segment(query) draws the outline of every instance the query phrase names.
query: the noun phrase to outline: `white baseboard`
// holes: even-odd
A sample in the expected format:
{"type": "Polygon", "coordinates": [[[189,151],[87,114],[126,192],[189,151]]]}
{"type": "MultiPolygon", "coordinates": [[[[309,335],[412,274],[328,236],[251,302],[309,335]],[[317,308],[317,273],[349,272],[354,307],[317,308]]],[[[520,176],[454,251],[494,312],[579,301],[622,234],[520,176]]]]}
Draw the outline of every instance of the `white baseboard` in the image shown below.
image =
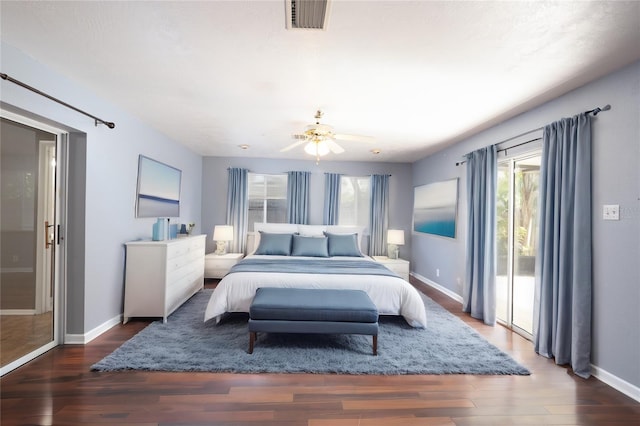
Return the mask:
{"type": "Polygon", "coordinates": [[[118,315],[95,328],[84,334],[65,334],[64,340],[64,344],[86,344],[88,343],[113,327],[121,323],[122,319],[122,315],[118,315]]]}
{"type": "MultiPolygon", "coordinates": [[[[613,388],[635,400],[640,402],[640,387],[634,385],[594,365],[591,365],[591,372],[594,377],[613,388]]],[[[437,290],[451,298],[461,303],[463,302],[462,297],[447,288],[440,285],[414,272],[410,274],[425,284],[437,290]]]]}
{"type": "Polygon", "coordinates": [[[2,309],[4,310],[0,310],[0,315],[25,315],[23,316],[30,315],[35,315],[36,313],[35,309],[2,309]]]}
{"type": "Polygon", "coordinates": [[[606,384],[612,387],[622,393],[639,402],[640,402],[640,387],[634,385],[606,371],[601,368],[591,364],[591,372],[594,377],[606,384]]]}
{"type": "Polygon", "coordinates": [[[445,287],[414,272],[411,272],[410,274],[427,285],[439,291],[454,300],[462,304],[463,300],[461,296],[449,289],[445,287]]]}

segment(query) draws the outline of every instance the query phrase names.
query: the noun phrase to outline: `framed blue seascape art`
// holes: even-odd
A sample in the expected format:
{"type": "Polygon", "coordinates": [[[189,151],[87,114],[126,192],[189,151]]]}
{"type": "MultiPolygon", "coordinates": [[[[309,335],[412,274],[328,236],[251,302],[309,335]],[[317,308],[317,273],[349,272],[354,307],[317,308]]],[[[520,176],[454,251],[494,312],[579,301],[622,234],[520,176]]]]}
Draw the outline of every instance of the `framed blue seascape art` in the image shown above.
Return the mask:
{"type": "Polygon", "coordinates": [[[136,217],[179,217],[180,207],[181,170],[170,166],[147,157],[140,155],[139,157],[136,205],[136,217]]]}
{"type": "Polygon", "coordinates": [[[413,229],[415,232],[431,234],[455,239],[456,233],[457,199],[458,185],[458,178],[448,180],[419,186],[414,188],[414,198],[413,229]]]}

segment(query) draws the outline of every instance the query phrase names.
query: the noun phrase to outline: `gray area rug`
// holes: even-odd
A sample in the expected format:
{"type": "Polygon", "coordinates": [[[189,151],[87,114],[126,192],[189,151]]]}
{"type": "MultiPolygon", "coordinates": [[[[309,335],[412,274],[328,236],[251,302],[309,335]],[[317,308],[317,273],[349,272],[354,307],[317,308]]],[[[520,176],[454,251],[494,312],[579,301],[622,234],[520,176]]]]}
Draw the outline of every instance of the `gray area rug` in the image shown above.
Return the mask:
{"type": "Polygon", "coordinates": [[[436,374],[529,375],[529,371],[483,338],[477,332],[429,298],[423,295],[427,311],[427,329],[411,328],[402,317],[382,316],[379,321],[378,356],[372,356],[371,336],[351,335],[330,335],[260,334],[252,355],[247,354],[249,337],[246,314],[232,314],[219,324],[214,321],[203,322],[204,310],[213,290],[205,289],[195,295],[169,317],[166,324],[156,320],[112,353],[92,366],[92,370],[103,371],[132,370],[165,371],[195,371],[249,373],[328,373],[394,375],[403,374],[436,374]]]}

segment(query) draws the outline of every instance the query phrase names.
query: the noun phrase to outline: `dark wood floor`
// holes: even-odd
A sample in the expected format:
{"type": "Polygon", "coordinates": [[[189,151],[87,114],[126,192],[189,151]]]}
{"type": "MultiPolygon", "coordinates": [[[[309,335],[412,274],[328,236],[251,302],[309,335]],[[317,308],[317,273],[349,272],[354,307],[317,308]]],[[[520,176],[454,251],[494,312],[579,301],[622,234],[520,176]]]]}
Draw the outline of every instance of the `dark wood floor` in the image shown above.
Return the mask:
{"type": "Polygon", "coordinates": [[[583,380],[549,360],[535,355],[531,343],[500,326],[488,327],[460,313],[460,305],[440,293],[413,282],[430,296],[532,371],[532,376],[417,375],[397,376],[366,376],[295,374],[242,374],[127,372],[103,373],[89,371],[89,367],[147,325],[145,321],[134,321],[115,327],[85,346],[60,346],[0,379],[2,425],[180,425],[299,425],[324,426],[382,425],[640,425],[640,404],[595,379],[583,380]]]}

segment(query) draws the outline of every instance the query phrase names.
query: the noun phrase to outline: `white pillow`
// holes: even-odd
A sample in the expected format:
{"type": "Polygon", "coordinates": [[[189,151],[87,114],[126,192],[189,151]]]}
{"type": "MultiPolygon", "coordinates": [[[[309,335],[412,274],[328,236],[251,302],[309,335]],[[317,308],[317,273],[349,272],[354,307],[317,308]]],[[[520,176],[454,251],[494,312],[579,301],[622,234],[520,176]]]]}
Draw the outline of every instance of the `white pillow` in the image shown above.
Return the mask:
{"type": "Polygon", "coordinates": [[[323,237],[324,233],[327,229],[327,225],[304,225],[300,224],[297,225],[298,229],[298,233],[302,236],[323,237]]]}
{"type": "Polygon", "coordinates": [[[298,231],[298,224],[280,223],[254,223],[254,231],[261,231],[269,233],[294,233],[298,231]]]}

